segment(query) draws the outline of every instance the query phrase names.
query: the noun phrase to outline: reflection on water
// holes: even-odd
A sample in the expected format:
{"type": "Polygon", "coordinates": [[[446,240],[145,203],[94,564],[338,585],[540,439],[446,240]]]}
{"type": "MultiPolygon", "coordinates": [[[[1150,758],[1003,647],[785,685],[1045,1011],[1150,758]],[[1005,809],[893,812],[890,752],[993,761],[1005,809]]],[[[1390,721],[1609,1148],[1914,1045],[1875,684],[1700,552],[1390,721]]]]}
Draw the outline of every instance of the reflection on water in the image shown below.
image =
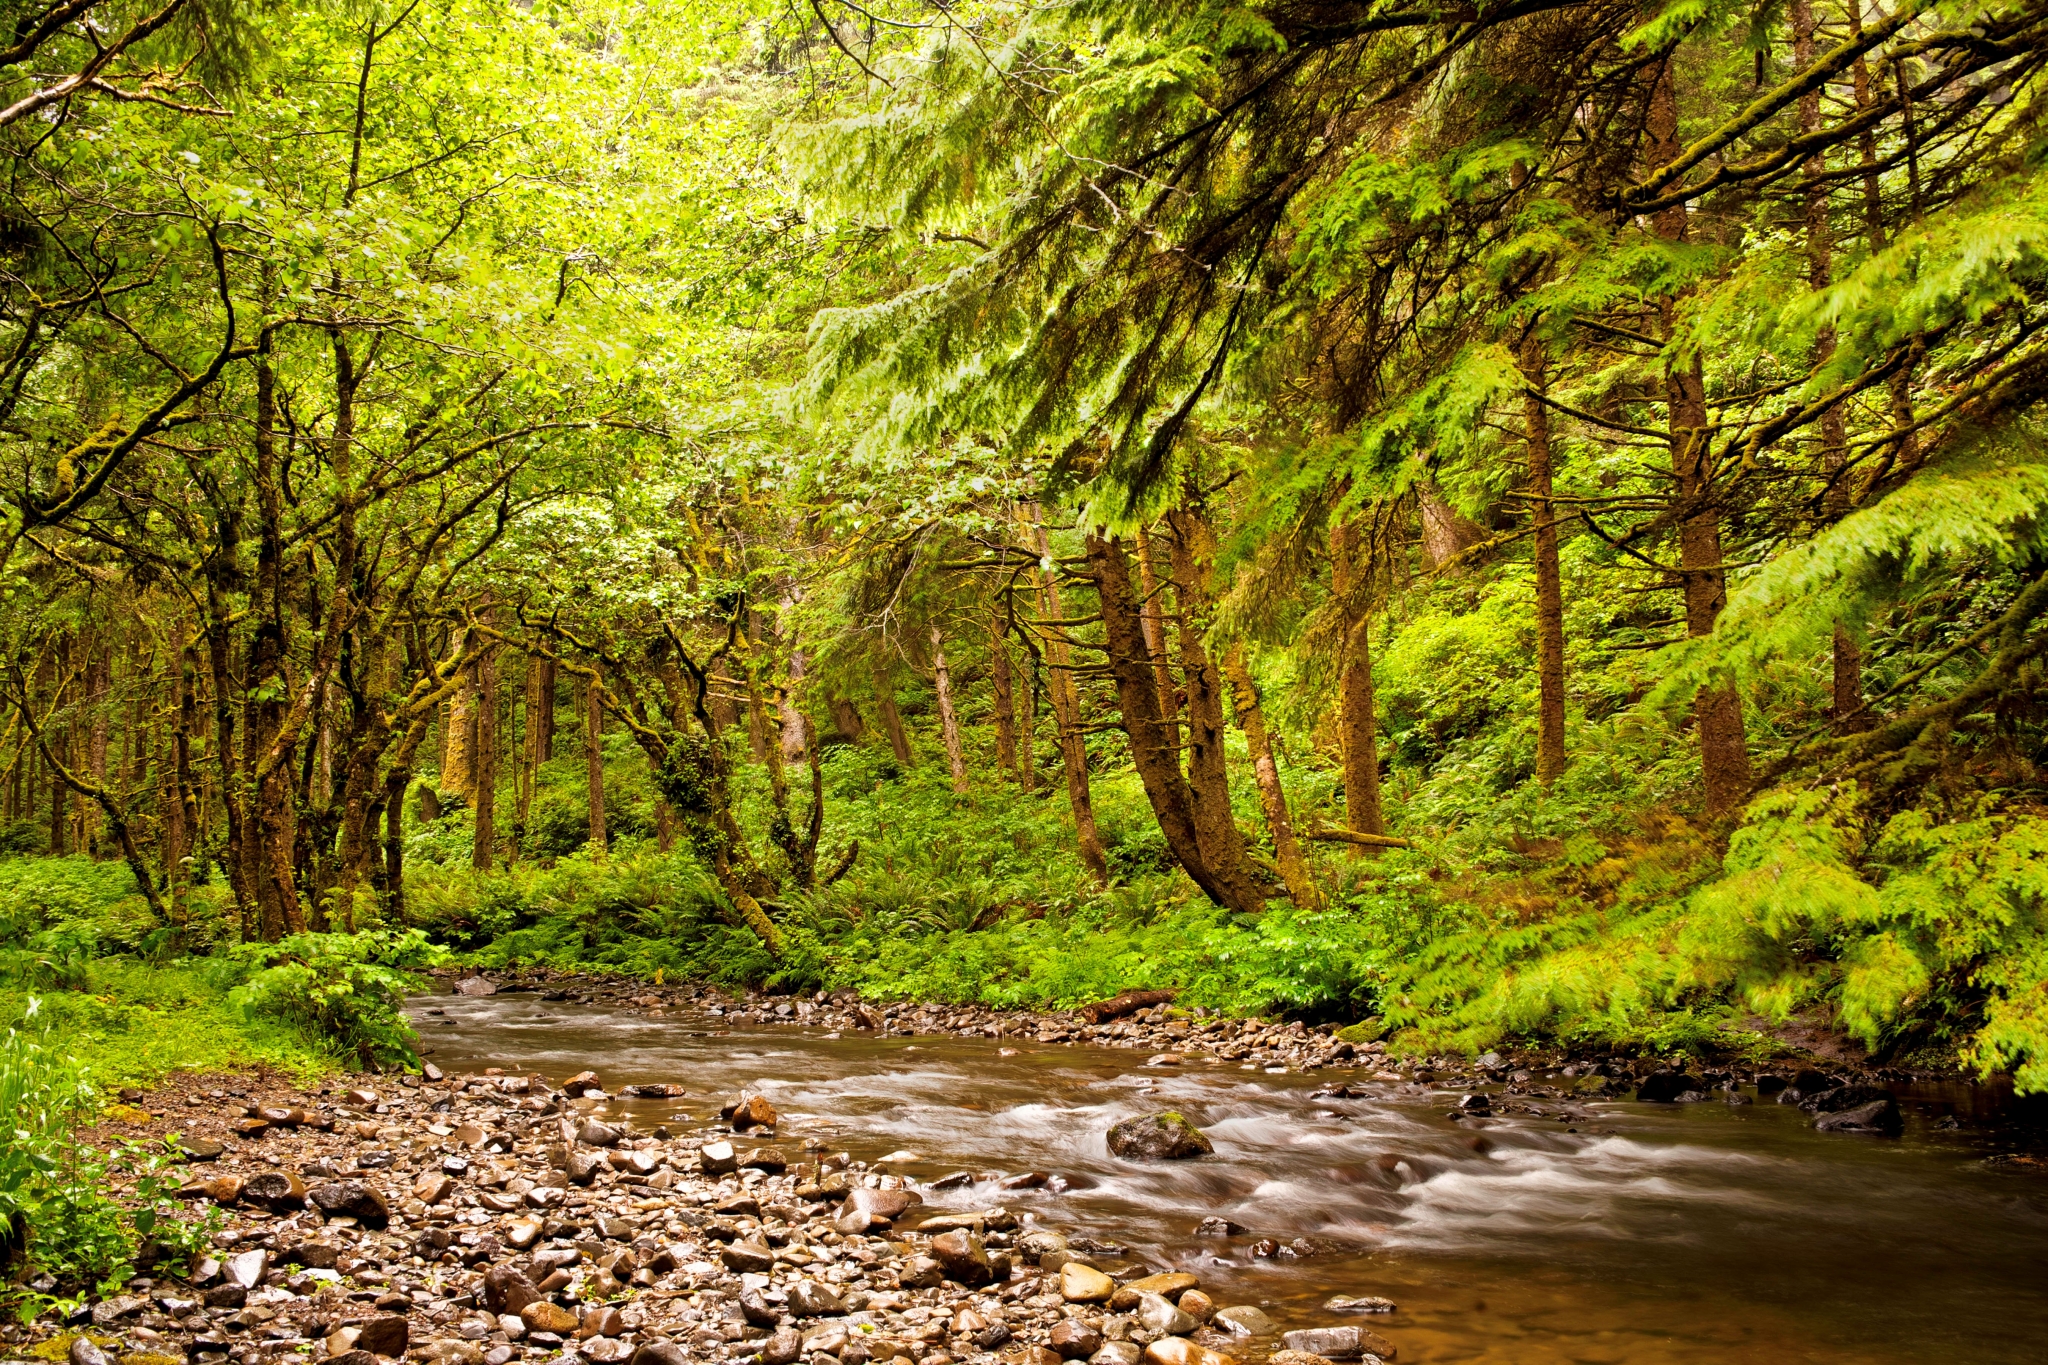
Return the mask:
{"type": "Polygon", "coordinates": [[[1019,1043],[1020,1056],[999,1057],[995,1040],[825,1035],[785,1026],[718,1031],[721,1020],[544,1003],[530,994],[422,999],[447,1017],[423,1018],[423,1043],[443,1069],[532,1069],[558,1080],[588,1066],[612,1089],[638,1082],[680,1082],[684,1100],[614,1102],[643,1122],[715,1119],[718,1102],[744,1087],[764,1091],[785,1116],[784,1136],[819,1136],[867,1161],[908,1148],[920,1158],[895,1168],[925,1181],[958,1169],[1000,1176],[1036,1170],[1066,1177],[1067,1189],[925,1191],[941,1207],[1008,1206],[1065,1231],[1121,1243],[1150,1262],[1194,1270],[1221,1300],[1263,1303],[1290,1327],[1328,1321],[1319,1304],[1333,1293],[1386,1295],[1401,1307],[1383,1326],[1412,1362],[1561,1365],[1565,1362],[1880,1362],[1909,1351],[1977,1365],[2048,1360],[2048,1186],[2037,1176],[1986,1167],[1981,1139],[1910,1118],[1903,1140],[1814,1134],[1798,1110],[1779,1106],[1593,1104],[1561,1117],[1449,1121],[1454,1095],[1388,1082],[1366,1098],[1311,1097],[1316,1079],[1205,1066],[1145,1071],[1135,1053],[1019,1043]],[[1208,1131],[1217,1155],[1199,1162],[1138,1167],[1108,1157],[1102,1133],[1119,1118],[1154,1108],[1177,1108],[1208,1131]],[[1253,1259],[1249,1246],[1257,1237],[1304,1244],[1306,1255],[1253,1259]],[[1192,1229],[1213,1214],[1244,1225],[1245,1237],[1200,1239],[1192,1229]]]}

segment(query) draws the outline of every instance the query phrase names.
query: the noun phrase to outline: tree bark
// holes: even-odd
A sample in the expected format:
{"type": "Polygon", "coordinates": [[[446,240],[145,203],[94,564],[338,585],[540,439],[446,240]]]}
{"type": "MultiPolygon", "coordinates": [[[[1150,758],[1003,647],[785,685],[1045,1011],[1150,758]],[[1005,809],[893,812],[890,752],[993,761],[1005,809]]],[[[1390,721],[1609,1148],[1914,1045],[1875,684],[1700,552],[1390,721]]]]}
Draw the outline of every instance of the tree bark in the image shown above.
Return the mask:
{"type": "MultiPolygon", "coordinates": [[[[1339,684],[1339,724],[1348,829],[1361,834],[1384,835],[1375,703],[1370,650],[1371,615],[1365,610],[1348,608],[1339,684]]],[[[1342,602],[1355,596],[1366,567],[1361,561],[1361,532],[1356,522],[1346,521],[1332,533],[1333,591],[1342,602]]],[[[1368,846],[1354,845],[1355,856],[1372,856],[1368,846]]]]}
{"type": "Polygon", "coordinates": [[[478,710],[477,664],[468,665],[449,703],[443,764],[438,787],[442,794],[459,798],[466,804],[473,805],[473,793],[476,785],[478,710]]]}
{"type": "Polygon", "coordinates": [[[1554,493],[1552,444],[1548,408],[1540,397],[1547,388],[1546,359],[1541,341],[1532,336],[1524,344],[1521,360],[1522,375],[1531,390],[1523,400],[1529,476],[1530,511],[1534,523],[1533,552],[1536,586],[1537,665],[1539,693],[1536,778],[1548,787],[1565,771],[1565,670],[1561,573],[1554,493]]]}
{"type": "Polygon", "coordinates": [[[1223,669],[1232,691],[1235,712],[1249,749],[1262,806],[1275,850],[1275,861],[1291,898],[1303,908],[1315,908],[1323,901],[1300,843],[1296,837],[1256,685],[1245,660],[1242,642],[1233,641],[1223,656],[1223,669]]]}
{"type": "Polygon", "coordinates": [[[1171,548],[1183,685],[1186,697],[1185,759],[1196,832],[1205,862],[1223,884],[1252,883],[1244,859],[1243,838],[1235,823],[1228,778],[1223,701],[1224,682],[1203,642],[1209,598],[1210,569],[1215,553],[1213,533],[1199,512],[1183,506],[1167,514],[1172,534],[1171,548]]]}
{"type": "MultiPolygon", "coordinates": [[[[1095,816],[1081,725],[1078,693],[1073,680],[1070,649],[1062,627],[1052,627],[1047,635],[1045,646],[1048,672],[1047,686],[1056,723],[1059,748],[1080,857],[1098,884],[1108,884],[1107,852],[1101,841],[1095,816]]],[[[1055,572],[1032,569],[1042,614],[1048,620],[1064,620],[1064,607],[1055,572]]],[[[1050,545],[1035,504],[1024,504],[1022,510],[1042,563],[1050,556],[1050,545]]]]}
{"type": "Polygon", "coordinates": [[[851,699],[835,693],[828,699],[828,708],[832,717],[835,734],[841,740],[848,743],[857,743],[865,733],[866,726],[857,708],[851,699]]]}
{"type": "Polygon", "coordinates": [[[899,710],[895,702],[893,684],[885,669],[877,662],[872,671],[877,711],[881,718],[894,756],[899,765],[907,767],[912,765],[912,754],[899,710]]]}
{"type": "Polygon", "coordinates": [[[498,655],[494,648],[487,646],[477,659],[475,667],[478,689],[475,711],[475,745],[472,764],[474,821],[472,855],[472,868],[488,872],[494,865],[496,849],[495,807],[499,749],[498,726],[498,655]]]}
{"type": "Polygon", "coordinates": [[[803,684],[807,669],[807,660],[803,650],[792,647],[787,665],[787,685],[782,689],[779,702],[781,754],[785,764],[792,765],[805,762],[808,727],[805,721],[801,701],[803,684]]]}
{"type": "MultiPolygon", "coordinates": [[[[1709,635],[1726,601],[1726,584],[1711,462],[1711,442],[1701,359],[1696,352],[1689,363],[1672,366],[1666,378],[1672,466],[1677,501],[1685,511],[1680,530],[1680,564],[1688,636],[1709,635]]],[[[1695,702],[1706,810],[1718,816],[1739,807],[1747,796],[1751,778],[1740,696],[1732,685],[1703,688],[1695,702]]],[[[1659,63],[1645,124],[1652,164],[1664,164],[1681,152],[1673,75],[1668,58],[1659,63]]],[[[1660,236],[1677,243],[1686,239],[1688,211],[1682,202],[1657,213],[1652,221],[1660,236]]],[[[1661,303],[1661,319],[1666,339],[1676,334],[1676,300],[1667,296],[1661,303]]]]}
{"type": "Polygon", "coordinates": [[[603,690],[601,676],[594,668],[583,688],[584,712],[583,727],[588,796],[589,848],[592,859],[602,861],[607,855],[607,836],[604,805],[604,779],[602,759],[603,690]]]}
{"type": "MultiPolygon", "coordinates": [[[[109,754],[109,708],[111,704],[112,661],[110,643],[96,638],[90,648],[84,700],[89,721],[86,761],[87,772],[95,787],[106,788],[109,754]]],[[[100,833],[103,822],[102,813],[90,802],[82,802],[83,836],[80,847],[96,860],[103,856],[100,846],[100,833]]]]}
{"type": "Polygon", "coordinates": [[[934,623],[930,629],[935,685],[940,712],[943,740],[947,752],[953,790],[957,796],[968,792],[968,777],[964,757],[961,731],[953,698],[949,671],[943,649],[943,635],[940,626],[934,623]]]}
{"type": "Polygon", "coordinates": [[[1178,763],[1176,738],[1159,714],[1156,687],[1139,620],[1139,611],[1121,548],[1113,541],[1091,533],[1086,539],[1088,564],[1099,595],[1110,671],[1116,683],[1122,718],[1135,767],[1170,851],[1199,887],[1217,903],[1233,910],[1256,912],[1264,908],[1264,896],[1239,867],[1219,869],[1210,865],[1197,828],[1193,792],[1178,763]]]}
{"type": "Polygon", "coordinates": [[[1013,672],[1001,615],[992,613],[988,618],[992,697],[992,718],[995,731],[998,769],[1003,778],[1021,780],[1018,759],[1013,672]]]}
{"type": "Polygon", "coordinates": [[[1443,568],[1473,546],[1485,539],[1485,532],[1473,522],[1461,515],[1446,502],[1432,484],[1425,481],[1416,485],[1425,559],[1432,570],[1443,568]]]}
{"type": "Polygon", "coordinates": [[[1148,531],[1141,526],[1135,534],[1142,598],[1140,616],[1146,647],[1151,659],[1159,701],[1159,713],[1169,724],[1176,724],[1179,705],[1167,655],[1164,604],[1148,531]]]}

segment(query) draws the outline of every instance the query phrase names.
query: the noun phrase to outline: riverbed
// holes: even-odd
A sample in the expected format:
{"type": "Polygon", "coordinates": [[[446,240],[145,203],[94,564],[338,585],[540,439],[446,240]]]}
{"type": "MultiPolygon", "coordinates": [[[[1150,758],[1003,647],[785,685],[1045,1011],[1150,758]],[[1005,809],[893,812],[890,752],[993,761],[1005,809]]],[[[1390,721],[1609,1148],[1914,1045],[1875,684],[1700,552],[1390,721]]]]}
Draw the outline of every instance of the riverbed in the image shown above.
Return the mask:
{"type": "Polygon", "coordinates": [[[560,1079],[593,1068],[613,1095],[629,1084],[680,1084],[681,1099],[611,1101],[612,1111],[680,1132],[716,1123],[718,1104],[744,1089],[765,1093],[782,1115],[783,1144],[819,1143],[911,1178],[929,1204],[966,1209],[1001,1204],[1021,1216],[1163,1267],[1193,1271],[1220,1301],[1262,1304],[1285,1328],[1339,1322],[1320,1307],[1333,1294],[1386,1296],[1398,1311],[1370,1321],[1400,1346],[1400,1361],[1514,1363],[1880,1362],[1915,1356],[1987,1365],[2048,1359],[2048,1182],[2035,1167],[2000,1164],[1981,1129],[1943,1126],[1911,1103],[1901,1138],[1816,1133],[1799,1109],[1767,1102],[1652,1105],[1625,1099],[1577,1102],[1562,1116],[1450,1117],[1466,1090],[1325,1074],[1271,1074],[1215,1062],[1146,1068],[1143,1056],[1107,1048],[741,1024],[693,1010],[669,1014],[511,994],[421,997],[413,1009],[431,1060],[452,1073],[494,1066],[560,1079]],[[1186,1113],[1214,1142],[1215,1155],[1187,1163],[1136,1165],[1109,1157],[1102,1134],[1117,1119],[1164,1108],[1186,1113]],[[1196,1235],[1204,1218],[1227,1218],[1242,1234],[1196,1235]],[[1044,1185],[1003,1189],[1003,1179],[1037,1174],[1044,1185]],[[1334,1079],[1352,1093],[1318,1096],[1334,1079]]]}

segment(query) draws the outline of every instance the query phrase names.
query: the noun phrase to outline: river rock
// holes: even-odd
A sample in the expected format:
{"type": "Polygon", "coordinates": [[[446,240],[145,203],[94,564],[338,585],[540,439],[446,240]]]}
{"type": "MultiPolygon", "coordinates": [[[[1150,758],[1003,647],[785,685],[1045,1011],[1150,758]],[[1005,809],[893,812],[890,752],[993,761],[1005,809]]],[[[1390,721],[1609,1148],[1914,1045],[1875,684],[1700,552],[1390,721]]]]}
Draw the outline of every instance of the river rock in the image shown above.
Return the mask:
{"type": "Polygon", "coordinates": [[[1339,1295],[1327,1300],[1323,1306],[1325,1311],[1336,1313],[1373,1314],[1395,1312],[1397,1306],[1394,1301],[1381,1297],[1364,1296],[1350,1297],[1339,1295]]]}
{"type": "Polygon", "coordinates": [[[456,993],[468,997],[484,997],[494,995],[498,989],[497,984],[479,975],[464,978],[455,982],[453,988],[456,993]]]}
{"type": "Polygon", "coordinates": [[[1015,1249],[1027,1259],[1034,1261],[1048,1254],[1068,1250],[1068,1240],[1063,1234],[1048,1228],[1034,1227],[1018,1235],[1015,1241],[1015,1249]]]}
{"type": "Polygon", "coordinates": [[[1185,1160],[1213,1153],[1213,1146],[1208,1138],[1181,1114],[1172,1110],[1122,1121],[1109,1129],[1106,1138],[1110,1153],[1125,1160],[1185,1160]]]}
{"type": "Polygon", "coordinates": [[[579,1143],[590,1147],[607,1148],[615,1145],[622,1135],[617,1129],[594,1119],[587,1119],[579,1126],[576,1136],[579,1143]]]}
{"type": "Polygon", "coordinates": [[[413,1197],[426,1205],[432,1206],[442,1202],[453,1194],[455,1187],[455,1180],[445,1172],[431,1171],[423,1174],[416,1180],[412,1188],[413,1197]]]}
{"type": "Polygon", "coordinates": [[[70,1365],[113,1365],[112,1358],[88,1337],[81,1335],[73,1339],[67,1351],[67,1359],[70,1365]]]}
{"type": "Polygon", "coordinates": [[[734,1105],[728,1120],[734,1132],[744,1132],[757,1127],[774,1127],[778,1120],[777,1112],[766,1097],[758,1094],[743,1094],[734,1105]]]}
{"type": "Polygon", "coordinates": [[[580,1324],[575,1314],[567,1309],[541,1298],[526,1305],[518,1314],[530,1332],[547,1332],[558,1336],[573,1333],[580,1324]]]}
{"type": "MultiPolygon", "coordinates": [[[[1266,1365],[1332,1365],[1327,1358],[1307,1352],[1284,1348],[1272,1353],[1267,1359],[1266,1365]]],[[[1368,1356],[1361,1358],[1361,1365],[1382,1365],[1378,1357],[1368,1356]]]]}
{"type": "Polygon", "coordinates": [[[758,1327],[774,1327],[780,1320],[780,1311],[768,1302],[757,1289],[744,1289],[739,1296],[738,1303],[743,1319],[748,1323],[758,1327]]]}
{"type": "Polygon", "coordinates": [[[1159,1295],[1171,1301],[1177,1301],[1181,1295],[1197,1286],[1199,1281],[1194,1275],[1183,1272],[1166,1272],[1127,1281],[1120,1286],[1110,1302],[1111,1309],[1121,1312],[1132,1311],[1144,1294],[1150,1293],[1159,1295]]]}
{"type": "Polygon", "coordinates": [[[1255,1306],[1242,1305],[1228,1307],[1218,1310],[1210,1320],[1211,1328],[1240,1336],[1260,1336],[1271,1335],[1275,1330],[1275,1325],[1267,1314],[1255,1306]]]}
{"type": "Polygon", "coordinates": [[[381,1194],[366,1183],[354,1180],[326,1182],[309,1188],[306,1193],[306,1200],[328,1217],[347,1216],[354,1217],[366,1227],[383,1228],[389,1221],[389,1207],[381,1194]]]}
{"type": "Polygon", "coordinates": [[[1138,1365],[1142,1357],[1142,1349],[1137,1344],[1126,1341],[1108,1341],[1090,1357],[1090,1365],[1138,1365]]]}
{"type": "Polygon", "coordinates": [[[781,1149],[774,1147],[758,1147],[747,1150],[738,1160],[738,1168],[759,1170],[769,1174],[779,1174],[787,1169],[788,1163],[786,1156],[781,1149]]]}
{"type": "Polygon", "coordinates": [[[595,1071],[585,1070],[565,1080],[560,1088],[560,1093],[571,1098],[580,1097],[591,1091],[602,1091],[602,1085],[598,1075],[595,1071]]]}
{"type": "Polygon", "coordinates": [[[606,1305],[593,1305],[584,1310],[578,1329],[578,1336],[585,1339],[596,1337],[617,1337],[627,1330],[622,1316],[616,1308],[606,1305]]]}
{"type": "Polygon", "coordinates": [[[1669,1103],[1678,1101],[1683,1094],[1703,1090],[1703,1083],[1696,1078],[1681,1072],[1664,1072],[1654,1074],[1644,1079],[1637,1091],[1636,1099],[1641,1102],[1669,1103]]]}
{"type": "Polygon", "coordinates": [[[1214,1301],[1206,1294],[1198,1289],[1189,1289],[1178,1298],[1176,1304],[1180,1309],[1198,1322],[1207,1323],[1213,1317],[1216,1307],[1214,1301]]]}
{"type": "Polygon", "coordinates": [[[1799,1104],[1800,1109],[1813,1114],[1833,1113],[1862,1107],[1892,1098],[1890,1091],[1880,1086],[1850,1084],[1807,1096],[1799,1104]]]}
{"type": "Polygon", "coordinates": [[[399,1314],[381,1314],[373,1317],[349,1324],[358,1330],[354,1348],[368,1351],[381,1356],[401,1357],[407,1352],[410,1336],[407,1318],[399,1314]]]}
{"type": "Polygon", "coordinates": [[[564,1159],[563,1175],[572,1185],[587,1186],[594,1182],[597,1175],[606,1163],[606,1159],[591,1151],[571,1150],[564,1159]]]}
{"type": "Polygon", "coordinates": [[[847,1197],[845,1206],[848,1211],[859,1210],[876,1219],[893,1220],[901,1216],[910,1208],[923,1203],[922,1196],[914,1191],[858,1188],[851,1191],[847,1197]]]}
{"type": "Polygon", "coordinates": [[[642,1341],[635,1349],[633,1355],[629,1358],[628,1365],[691,1365],[692,1358],[685,1348],[673,1342],[661,1340],[642,1341]]]}
{"type": "Polygon", "coordinates": [[[1304,1329],[1285,1333],[1282,1338],[1286,1348],[1305,1352],[1332,1360],[1352,1360],[1369,1354],[1391,1360],[1397,1354],[1394,1344],[1378,1334],[1362,1327],[1346,1325],[1342,1326],[1304,1329]]]}
{"type": "Polygon", "coordinates": [[[1194,1235],[1206,1238],[1226,1238],[1244,1234],[1246,1230],[1243,1226],[1221,1216],[1211,1216],[1203,1219],[1194,1230],[1194,1235]]]}
{"type": "Polygon", "coordinates": [[[1183,1336],[1195,1331],[1200,1325],[1196,1319],[1181,1310],[1171,1301],[1160,1294],[1148,1292],[1141,1295],[1135,1309],[1137,1319],[1146,1330],[1170,1336],[1183,1336]]]}
{"type": "Polygon", "coordinates": [[[208,1162],[216,1160],[225,1152],[225,1145],[214,1139],[186,1137],[179,1140],[179,1150],[186,1160],[192,1162],[208,1162]]]}
{"type": "Polygon", "coordinates": [[[843,1314],[846,1310],[838,1295],[828,1286],[818,1281],[806,1278],[797,1281],[788,1288],[787,1295],[790,1310],[800,1317],[829,1316],[843,1314]]]}
{"type": "Polygon", "coordinates": [[[1049,1339],[1051,1349],[1063,1359],[1082,1359],[1090,1356],[1100,1349],[1103,1343],[1102,1333],[1082,1320],[1074,1318],[1063,1318],[1052,1328],[1049,1339]]]}
{"type": "Polygon", "coordinates": [[[243,1189],[243,1197],[275,1212],[302,1208],[306,1199],[306,1186],[298,1176],[279,1170],[263,1171],[248,1178],[243,1189]]]}
{"type": "Polygon", "coordinates": [[[721,1250],[721,1259],[727,1268],[737,1273],[764,1273],[771,1270],[774,1264],[774,1253],[765,1243],[754,1241],[734,1241],[721,1250]]]}
{"type": "Polygon", "coordinates": [[[1094,1268],[1075,1261],[1069,1261],[1059,1269],[1061,1297],[1067,1302],[1082,1303],[1106,1303],[1115,1293],[1117,1286],[1111,1277],[1094,1268]]]}
{"type": "Polygon", "coordinates": [[[737,1155],[732,1143],[721,1140],[705,1144],[699,1153],[700,1168],[707,1175],[720,1175],[733,1173],[737,1168],[737,1155]]]}
{"type": "Polygon", "coordinates": [[[837,1356],[844,1350],[850,1339],[844,1324],[832,1323],[820,1327],[805,1335],[803,1341],[803,1353],[808,1356],[820,1353],[837,1356]]]}
{"type": "Polygon", "coordinates": [[[993,1278],[993,1271],[982,1238],[965,1229],[958,1229],[933,1238],[930,1244],[930,1254],[942,1265],[948,1278],[970,1287],[986,1284],[993,1278]]]}
{"type": "Polygon", "coordinates": [[[1153,1342],[1144,1348],[1142,1358],[1146,1365],[1237,1365],[1236,1358],[1200,1345],[1183,1337],[1169,1336],[1153,1342]]]}
{"type": "Polygon", "coordinates": [[[802,1348],[802,1339],[795,1330],[786,1328],[771,1335],[763,1346],[761,1354],[762,1365],[791,1365],[799,1358],[802,1348]]]}
{"type": "Polygon", "coordinates": [[[899,1283],[906,1288],[936,1288],[945,1280],[945,1270],[940,1262],[930,1256],[918,1255],[912,1257],[902,1265],[898,1272],[899,1283]]]}
{"type": "Polygon", "coordinates": [[[483,1284],[485,1306],[495,1313],[517,1315],[528,1305],[542,1297],[535,1283],[525,1274],[510,1264],[492,1266],[485,1274],[483,1284]]]}
{"type": "Polygon", "coordinates": [[[222,1275],[225,1283],[239,1286],[245,1289],[252,1289],[258,1286],[269,1266],[269,1253],[262,1249],[255,1249],[226,1257],[222,1263],[222,1275]]]}
{"type": "Polygon", "coordinates": [[[1857,1108],[1821,1114],[1812,1125],[1818,1130],[1830,1132],[1873,1133],[1896,1135],[1902,1130],[1902,1117],[1896,1100],[1887,1094],[1883,1099],[1872,1101],[1857,1108]]]}

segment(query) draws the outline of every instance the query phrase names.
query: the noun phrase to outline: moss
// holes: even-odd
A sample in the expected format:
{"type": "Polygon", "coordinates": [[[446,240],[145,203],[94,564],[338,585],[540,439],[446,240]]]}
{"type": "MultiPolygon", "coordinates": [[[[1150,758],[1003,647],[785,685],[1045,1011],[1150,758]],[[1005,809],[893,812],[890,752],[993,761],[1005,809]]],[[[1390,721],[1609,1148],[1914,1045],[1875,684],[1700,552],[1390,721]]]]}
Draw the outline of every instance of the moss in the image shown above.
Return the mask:
{"type": "Polygon", "coordinates": [[[118,1346],[118,1339],[112,1336],[86,1333],[61,1333],[27,1348],[23,1353],[27,1358],[51,1361],[67,1361],[73,1343],[82,1338],[106,1350],[115,1350],[118,1346]]]}
{"type": "Polygon", "coordinates": [[[1338,1030],[1334,1036],[1340,1041],[1358,1045],[1363,1045],[1378,1041],[1386,1034],[1386,1025],[1379,1017],[1373,1017],[1338,1030]]]}

